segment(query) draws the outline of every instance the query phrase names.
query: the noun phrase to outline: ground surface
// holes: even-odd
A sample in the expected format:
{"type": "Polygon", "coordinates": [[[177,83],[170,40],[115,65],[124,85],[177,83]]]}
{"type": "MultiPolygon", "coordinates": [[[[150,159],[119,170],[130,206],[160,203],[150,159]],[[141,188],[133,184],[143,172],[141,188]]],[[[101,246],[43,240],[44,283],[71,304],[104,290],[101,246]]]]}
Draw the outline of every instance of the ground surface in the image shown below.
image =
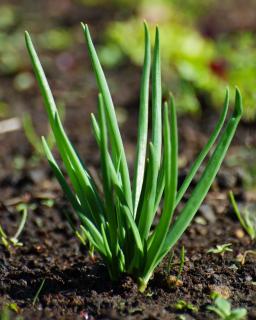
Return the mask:
{"type": "MultiPolygon", "coordinates": [[[[71,210],[45,161],[32,162],[33,151],[21,131],[0,135],[0,186],[1,194],[0,223],[9,235],[15,233],[18,217],[14,204],[21,202],[34,203],[34,208],[30,209],[28,221],[21,239],[24,246],[10,252],[0,246],[0,307],[13,301],[19,306],[22,316],[26,319],[106,319],[178,319],[178,315],[185,314],[187,319],[215,319],[214,315],[207,311],[207,305],[211,303],[210,292],[218,290],[224,292],[231,301],[234,307],[243,306],[247,308],[249,315],[248,319],[256,319],[256,257],[248,255],[244,265],[237,261],[237,255],[242,254],[247,250],[255,250],[255,246],[243,232],[231,209],[227,194],[232,188],[243,206],[256,201],[254,193],[243,188],[244,178],[243,168],[230,167],[229,164],[245,145],[248,151],[256,145],[253,125],[241,124],[226,162],[192,225],[187,231],[175,251],[175,264],[169,275],[178,275],[178,257],[182,244],[186,249],[185,265],[181,277],[183,284],[177,287],[170,287],[166,274],[166,260],[157,270],[144,295],[138,293],[136,286],[131,278],[125,276],[117,285],[110,282],[105,268],[98,258],[96,262],[91,260],[85,247],[81,246],[70,230],[63,216],[66,210],[71,210]],[[208,249],[218,244],[231,243],[233,251],[222,256],[207,253],[208,249]],[[177,311],[174,305],[180,298],[197,307],[198,313],[189,310],[177,311]],[[36,303],[32,305],[33,299],[40,285],[45,278],[45,283],[36,303]],[[50,208],[44,205],[44,199],[54,199],[54,205],[50,208]]],[[[74,47],[66,51],[66,57],[75,57],[71,64],[57,64],[59,54],[46,52],[43,56],[47,65],[48,75],[57,97],[66,102],[66,117],[65,126],[72,140],[91,169],[97,169],[99,164],[99,155],[90,132],[89,113],[96,110],[96,91],[82,39],[77,36],[74,47]]],[[[131,169],[134,157],[136,132],[134,123],[137,118],[137,100],[139,84],[139,70],[129,65],[116,70],[109,71],[108,76],[114,92],[114,100],[123,108],[119,110],[123,120],[122,130],[131,169]]],[[[216,120],[216,115],[206,108],[201,119],[185,117],[179,119],[180,145],[180,181],[183,177],[189,165],[204,143],[216,120]]],[[[58,13],[52,9],[52,1],[46,1],[37,8],[41,13],[38,17],[38,24],[44,26],[43,20],[46,16],[50,25],[64,25],[76,28],[80,20],[87,20],[92,23],[95,35],[106,22],[108,15],[103,16],[99,11],[74,5],[69,1],[62,1],[67,5],[60,8],[58,13]]],[[[12,76],[1,75],[1,95],[11,107],[10,116],[21,115],[24,110],[30,111],[39,132],[46,133],[46,119],[39,94],[35,85],[25,92],[13,91],[12,76]]],[[[27,24],[26,28],[36,32],[35,21],[29,19],[36,10],[32,7],[28,11],[30,1],[25,1],[20,14],[21,20],[19,28],[27,24]]],[[[118,17],[124,17],[128,12],[122,12],[118,17]]],[[[77,35],[81,32],[79,28],[73,32],[77,35]]]]}

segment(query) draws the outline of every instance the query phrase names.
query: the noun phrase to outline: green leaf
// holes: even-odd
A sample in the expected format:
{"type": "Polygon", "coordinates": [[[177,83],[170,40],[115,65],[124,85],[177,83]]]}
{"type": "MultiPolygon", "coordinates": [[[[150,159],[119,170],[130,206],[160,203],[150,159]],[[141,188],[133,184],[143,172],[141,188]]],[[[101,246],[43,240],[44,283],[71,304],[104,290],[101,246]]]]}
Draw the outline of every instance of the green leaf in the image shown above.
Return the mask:
{"type": "Polygon", "coordinates": [[[54,173],[54,174],[62,188],[64,193],[67,197],[76,211],[82,211],[82,209],[80,205],[69,186],[66,181],[65,178],[62,173],[49,148],[45,138],[43,137],[42,136],[42,140],[43,148],[44,150],[49,163],[54,173]]]}
{"type": "Polygon", "coordinates": [[[86,217],[87,216],[82,216],[81,219],[82,220],[85,227],[82,225],[81,224],[81,228],[86,235],[90,241],[94,246],[100,252],[105,256],[107,256],[107,254],[105,250],[105,246],[103,241],[103,237],[102,236],[96,227],[91,220],[86,217]]]}
{"type": "Polygon", "coordinates": [[[223,160],[234,135],[238,124],[241,118],[242,112],[242,102],[240,93],[238,89],[236,89],[236,95],[235,108],[233,114],[226,127],[211,158],[210,159],[203,173],[201,178],[192,193],[188,201],[179,215],[174,225],[168,233],[161,253],[158,257],[163,257],[173,246],[179,239],[190,224],[192,219],[200,206],[206,195],[218,171],[223,160]]]}
{"type": "Polygon", "coordinates": [[[63,150],[62,154],[66,153],[69,157],[70,162],[72,165],[77,179],[85,195],[84,201],[86,202],[92,215],[97,223],[98,228],[100,227],[101,223],[104,219],[102,203],[96,191],[95,191],[89,175],[81,163],[80,160],[67,137],[65,132],[61,124],[60,119],[56,112],[55,119],[55,125],[57,136],[56,142],[60,141],[63,145],[63,150]]]}
{"type": "Polygon", "coordinates": [[[217,308],[222,311],[225,316],[229,316],[231,311],[231,305],[229,301],[221,297],[217,297],[214,302],[217,308]]]}
{"type": "Polygon", "coordinates": [[[144,63],[142,77],[141,81],[140,100],[140,107],[138,125],[139,123],[138,132],[138,139],[136,151],[135,170],[134,174],[133,187],[133,203],[134,215],[136,218],[136,214],[143,183],[145,167],[147,146],[148,126],[148,114],[149,92],[150,70],[150,38],[148,28],[145,22],[144,24],[145,34],[145,46],[144,63]]]}
{"type": "Polygon", "coordinates": [[[118,125],[113,103],[107,83],[104,73],[101,66],[95,49],[90,35],[89,29],[87,25],[82,24],[87,45],[89,53],[100,92],[102,93],[103,98],[106,109],[106,115],[108,122],[109,128],[110,140],[114,157],[115,166],[117,166],[118,160],[121,155],[120,171],[125,192],[124,192],[128,203],[130,208],[132,209],[132,198],[130,182],[128,167],[125,154],[122,140],[118,125]]]}
{"type": "Polygon", "coordinates": [[[148,236],[155,214],[154,210],[155,198],[157,179],[157,157],[156,152],[152,143],[150,143],[149,148],[150,153],[149,156],[149,163],[147,172],[145,192],[140,216],[139,217],[139,221],[138,226],[139,230],[142,240],[146,240],[148,236]]]}
{"type": "Polygon", "coordinates": [[[177,124],[176,113],[173,99],[174,98],[170,97],[170,104],[165,104],[164,111],[164,156],[165,178],[165,182],[166,186],[165,188],[164,205],[162,214],[159,222],[153,234],[153,239],[150,239],[151,245],[148,252],[147,257],[147,262],[145,268],[145,272],[149,273],[146,277],[148,277],[156,261],[159,253],[162,247],[171,222],[175,205],[176,194],[177,190],[178,170],[178,143],[177,124]],[[169,120],[169,106],[170,108],[170,123],[169,120]]]}
{"type": "MultiPolygon", "coordinates": [[[[113,184],[117,185],[120,188],[122,188],[122,184],[118,176],[119,169],[119,165],[118,165],[116,170],[115,168],[109,152],[107,152],[107,162],[109,167],[108,169],[110,170],[111,178],[113,182],[113,184]]],[[[94,135],[96,140],[99,147],[101,146],[101,134],[99,126],[94,114],[91,114],[91,117],[94,135]]],[[[120,160],[119,163],[120,165],[120,160]]]]}
{"type": "Polygon", "coordinates": [[[241,225],[245,230],[251,238],[253,241],[256,235],[256,230],[253,224],[250,219],[248,211],[244,213],[244,218],[242,215],[239,210],[236,202],[232,191],[231,190],[229,194],[231,201],[232,205],[238,219],[241,225]]]}
{"type": "MultiPolygon", "coordinates": [[[[94,189],[94,185],[87,171],[82,164],[71,144],[65,132],[61,123],[54,99],[47,80],[44,72],[38,57],[31,40],[29,34],[25,31],[25,40],[39,86],[42,95],[44,99],[44,103],[47,111],[51,127],[53,131],[56,141],[56,143],[60,152],[66,168],[74,186],[80,197],[81,202],[85,202],[86,206],[85,208],[90,210],[93,216],[95,211],[95,205],[97,205],[97,211],[102,212],[102,207],[101,202],[97,194],[94,189]],[[83,191],[84,197],[82,194],[83,191]]],[[[100,219],[95,215],[94,218],[100,227],[100,219]]]]}
{"type": "Polygon", "coordinates": [[[162,100],[161,77],[161,71],[160,54],[159,31],[158,27],[156,27],[155,40],[153,60],[152,71],[152,142],[154,146],[156,154],[156,160],[157,170],[159,170],[161,159],[162,137],[162,110],[161,112],[162,104],[162,100]]]}
{"type": "Polygon", "coordinates": [[[100,146],[101,156],[102,174],[103,180],[104,193],[106,205],[106,214],[108,219],[108,223],[110,232],[111,246],[115,252],[117,249],[117,231],[116,233],[117,225],[117,221],[115,213],[115,209],[112,196],[113,192],[113,187],[110,170],[109,171],[108,156],[108,152],[107,129],[105,113],[104,108],[104,104],[103,99],[101,94],[99,94],[99,101],[98,105],[99,113],[99,125],[101,133],[101,142],[100,146]]]}
{"type": "Polygon", "coordinates": [[[216,140],[224,124],[226,116],[228,111],[229,99],[229,91],[227,87],[226,92],[226,94],[223,111],[222,112],[214,130],[207,143],[204,147],[191,167],[189,172],[178,192],[176,202],[176,207],[180,201],[188,188],[195,175],[202,163],[206,156],[209,152],[216,140]]]}

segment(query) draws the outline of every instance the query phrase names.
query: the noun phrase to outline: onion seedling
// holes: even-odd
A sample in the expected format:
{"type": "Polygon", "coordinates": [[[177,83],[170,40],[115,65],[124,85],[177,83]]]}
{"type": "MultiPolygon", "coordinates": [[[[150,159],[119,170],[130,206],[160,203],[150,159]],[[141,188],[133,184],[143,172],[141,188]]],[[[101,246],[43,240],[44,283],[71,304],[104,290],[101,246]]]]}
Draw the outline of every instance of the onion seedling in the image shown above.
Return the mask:
{"type": "Polygon", "coordinates": [[[177,242],[188,227],[206,195],[219,169],[234,135],[242,114],[242,103],[240,93],[236,90],[234,111],[221,133],[228,112],[229,96],[227,89],[223,110],[215,128],[207,143],[193,164],[182,186],[178,189],[178,140],[175,104],[172,96],[162,104],[162,96],[159,31],[157,27],[151,67],[151,51],[149,31],[145,23],[145,55],[141,82],[138,136],[133,180],[131,182],[124,147],[119,129],[114,106],[104,73],[100,63],[87,25],[82,24],[89,55],[97,82],[99,92],[98,101],[98,114],[91,116],[94,135],[100,151],[103,192],[99,190],[92,176],[70,141],[64,129],[48,82],[30,37],[26,31],[25,35],[26,43],[45,106],[56,143],[72,186],[68,182],[52,154],[46,140],[43,138],[43,146],[50,165],[66,196],[71,203],[80,221],[83,232],[104,260],[112,280],[116,280],[125,272],[136,278],[140,292],[144,291],[155,269],[177,242]],[[201,164],[212,148],[218,137],[218,142],[205,167],[201,177],[182,210],[175,216],[175,209],[182,199],[201,164]],[[152,136],[149,138],[148,129],[150,73],[151,73],[152,84],[152,136]],[[156,227],[152,227],[160,202],[164,203],[161,216],[156,227]]]}
{"type": "Polygon", "coordinates": [[[14,236],[10,237],[6,234],[1,225],[0,226],[0,239],[3,245],[9,250],[11,246],[18,247],[23,246],[23,245],[19,240],[19,238],[25,226],[27,220],[28,214],[28,209],[26,205],[24,204],[20,204],[17,208],[17,210],[21,212],[21,219],[17,230],[14,236]]]}
{"type": "Polygon", "coordinates": [[[240,212],[236,201],[234,195],[232,191],[231,190],[229,194],[231,202],[235,213],[240,223],[243,228],[247,233],[250,237],[252,241],[253,240],[256,238],[256,217],[255,213],[252,213],[247,210],[243,211],[245,212],[240,212]]]}

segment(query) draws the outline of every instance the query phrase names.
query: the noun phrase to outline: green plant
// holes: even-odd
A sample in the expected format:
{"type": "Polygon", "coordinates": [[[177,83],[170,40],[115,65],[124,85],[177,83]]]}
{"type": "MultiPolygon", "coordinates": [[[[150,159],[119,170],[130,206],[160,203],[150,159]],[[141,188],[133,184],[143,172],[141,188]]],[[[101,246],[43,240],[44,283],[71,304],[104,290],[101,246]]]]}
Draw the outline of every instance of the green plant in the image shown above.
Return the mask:
{"type": "Polygon", "coordinates": [[[0,320],[9,320],[10,318],[10,314],[9,310],[5,307],[2,311],[1,309],[0,316],[0,320]]]}
{"type": "Polygon", "coordinates": [[[220,296],[217,296],[214,301],[214,304],[209,306],[208,305],[208,310],[212,311],[213,312],[218,315],[220,319],[227,320],[240,320],[245,319],[245,318],[247,314],[247,310],[244,308],[237,308],[232,310],[231,305],[231,303],[227,300],[220,296]]]}
{"type": "MultiPolygon", "coordinates": [[[[182,246],[180,254],[179,265],[179,269],[178,273],[177,278],[180,278],[183,271],[184,266],[185,262],[185,255],[186,253],[185,248],[186,247],[182,246]]],[[[173,261],[174,255],[173,251],[172,251],[169,257],[167,266],[165,270],[165,275],[167,276],[169,275],[174,263],[173,261]]]]}
{"type": "Polygon", "coordinates": [[[37,291],[36,292],[36,293],[33,299],[32,303],[33,307],[36,303],[42,290],[45,283],[46,279],[44,278],[41,283],[37,291]]]}
{"type": "Polygon", "coordinates": [[[187,301],[180,299],[182,300],[179,300],[175,303],[173,307],[177,310],[182,311],[186,310],[191,311],[195,313],[199,312],[198,311],[198,307],[192,304],[193,303],[185,302],[187,301]]]}
{"type": "Polygon", "coordinates": [[[180,189],[177,191],[178,165],[178,145],[176,115],[174,101],[172,96],[164,103],[162,120],[161,70],[160,63],[159,34],[158,28],[156,30],[152,69],[152,135],[151,142],[147,143],[148,137],[148,116],[149,88],[151,63],[150,36],[145,23],[145,56],[140,97],[140,107],[137,150],[132,187],[131,186],[125,152],[115,113],[114,107],[109,89],[92,41],[87,25],[82,25],[90,57],[95,74],[99,90],[98,105],[98,117],[92,115],[93,131],[100,150],[103,192],[99,191],[93,178],[73,147],[64,130],[54,100],[41,64],[28,33],[25,34],[26,44],[44,101],[57,146],[73,187],[73,191],[69,186],[60,168],[54,158],[44,138],[43,144],[49,163],[65,193],[67,197],[72,204],[81,224],[81,229],[100,254],[105,262],[112,280],[117,280],[123,272],[129,273],[137,280],[140,291],[144,291],[151,276],[156,267],[177,242],[189,225],[207,193],[217,173],[231,142],[242,114],[242,103],[240,93],[236,89],[236,98],[235,109],[222,134],[220,132],[224,124],[228,109],[229,96],[227,91],[223,111],[214,131],[209,140],[192,166],[188,175],[180,189]],[[175,220],[174,215],[175,209],[188,188],[194,176],[215,142],[220,135],[219,141],[205,168],[201,178],[184,207],[175,220]],[[156,228],[152,230],[152,224],[162,197],[163,201],[162,213],[156,228]]]}
{"type": "Polygon", "coordinates": [[[24,204],[19,204],[21,205],[17,206],[17,210],[21,212],[21,218],[20,223],[18,227],[18,229],[13,237],[10,237],[6,234],[1,225],[0,226],[0,238],[3,245],[9,250],[11,246],[18,247],[23,245],[19,240],[19,238],[25,226],[28,214],[28,209],[26,205],[24,204]]]}
{"type": "Polygon", "coordinates": [[[220,245],[216,245],[216,247],[215,248],[211,248],[206,252],[208,253],[219,254],[223,257],[226,252],[230,252],[234,251],[230,248],[232,245],[231,243],[227,243],[227,244],[220,245]]]}
{"type": "Polygon", "coordinates": [[[256,235],[256,215],[254,214],[252,214],[247,210],[241,213],[235,200],[234,195],[232,191],[230,191],[229,195],[235,213],[241,225],[251,238],[253,240],[255,239],[256,235]]]}
{"type": "Polygon", "coordinates": [[[5,304],[2,310],[0,310],[0,320],[8,320],[12,319],[19,320],[23,320],[23,317],[19,316],[16,316],[14,317],[13,313],[18,314],[22,311],[21,310],[19,306],[15,303],[14,302],[10,302],[10,303],[5,304]]]}
{"type": "Polygon", "coordinates": [[[172,275],[170,275],[170,272],[173,267],[174,263],[173,261],[174,257],[174,253],[172,250],[169,256],[167,265],[165,269],[164,268],[164,272],[167,284],[170,287],[177,287],[183,285],[183,283],[181,279],[181,277],[183,270],[185,262],[185,248],[183,245],[180,254],[179,265],[179,269],[177,275],[178,276],[172,275]]]}

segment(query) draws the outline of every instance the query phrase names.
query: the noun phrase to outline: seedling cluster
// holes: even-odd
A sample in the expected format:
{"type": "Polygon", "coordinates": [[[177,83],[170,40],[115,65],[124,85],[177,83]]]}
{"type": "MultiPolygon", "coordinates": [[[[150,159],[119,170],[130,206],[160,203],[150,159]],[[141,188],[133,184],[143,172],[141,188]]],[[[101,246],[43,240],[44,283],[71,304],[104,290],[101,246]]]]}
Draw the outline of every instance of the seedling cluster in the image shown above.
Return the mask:
{"type": "Polygon", "coordinates": [[[110,91],[90,35],[88,25],[82,25],[86,42],[98,86],[98,113],[91,116],[94,135],[100,151],[101,163],[102,192],[70,141],[64,129],[50,88],[29,34],[25,35],[27,46],[57,146],[72,187],[69,184],[51,152],[46,139],[43,138],[43,146],[50,165],[66,196],[71,203],[80,221],[82,232],[102,257],[107,267],[112,280],[117,280],[124,272],[131,275],[137,280],[139,291],[144,291],[155,269],[177,242],[189,225],[205,197],[219,169],[234,135],[242,114],[242,103],[240,93],[236,90],[234,111],[223,130],[225,120],[228,112],[229,96],[227,91],[223,110],[215,128],[207,143],[193,164],[182,186],[178,189],[178,139],[175,103],[172,95],[162,103],[161,71],[159,29],[156,29],[152,63],[151,56],[150,36],[145,23],[145,52],[140,94],[140,110],[138,124],[138,137],[134,170],[134,177],[131,181],[125,152],[110,91]],[[182,199],[192,180],[217,140],[217,145],[209,157],[200,179],[182,210],[176,216],[175,209],[182,199]],[[152,225],[159,207],[161,207],[161,215],[155,229],[152,225]],[[150,137],[148,130],[149,124],[148,119],[150,111],[152,116],[152,133],[150,137]],[[150,98],[150,76],[152,89],[150,98]],[[150,110],[149,106],[150,99],[152,103],[150,110]]]}

